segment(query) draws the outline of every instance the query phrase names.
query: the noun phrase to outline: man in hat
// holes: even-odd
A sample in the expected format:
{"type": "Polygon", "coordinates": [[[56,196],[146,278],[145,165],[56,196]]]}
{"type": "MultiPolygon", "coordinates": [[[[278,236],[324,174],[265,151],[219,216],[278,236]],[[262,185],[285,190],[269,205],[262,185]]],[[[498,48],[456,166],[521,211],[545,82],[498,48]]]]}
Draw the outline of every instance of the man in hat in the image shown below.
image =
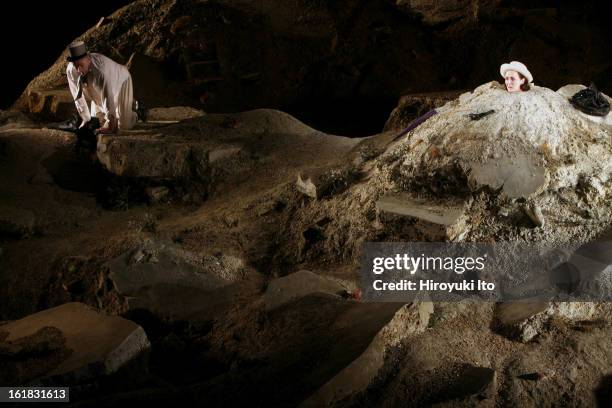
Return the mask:
{"type": "MultiPolygon", "coordinates": [[[[126,67],[99,53],[89,53],[83,41],[72,42],[68,47],[69,55],[66,73],[70,90],[75,102],[76,107],[81,120],[81,127],[85,126],[92,118],[98,117],[103,126],[95,131],[103,134],[115,133],[120,129],[131,129],[138,119],[138,107],[133,98],[133,89],[131,75],[126,67]],[[91,108],[88,107],[87,100],[91,101],[91,108]]],[[[141,117],[143,112],[140,108],[141,117]]]]}

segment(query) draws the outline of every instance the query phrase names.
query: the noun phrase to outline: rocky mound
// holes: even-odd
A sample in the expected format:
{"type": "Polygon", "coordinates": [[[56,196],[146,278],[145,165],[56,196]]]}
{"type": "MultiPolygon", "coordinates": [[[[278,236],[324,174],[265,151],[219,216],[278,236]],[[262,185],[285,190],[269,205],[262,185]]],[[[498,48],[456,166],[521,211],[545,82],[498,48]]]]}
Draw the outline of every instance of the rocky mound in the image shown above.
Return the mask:
{"type": "MultiPolygon", "coordinates": [[[[424,186],[428,183],[435,189],[437,175],[444,175],[446,169],[461,169],[464,177],[475,183],[470,188],[473,192],[483,185],[499,188],[510,198],[528,198],[545,190],[556,191],[564,187],[575,187],[580,177],[597,177],[602,183],[606,183],[612,170],[611,145],[607,127],[589,121],[568,103],[567,99],[558,93],[546,88],[535,86],[531,91],[523,93],[508,93],[497,81],[479,87],[440,108],[441,113],[400,141],[387,155],[399,158],[399,177],[405,185],[417,182],[424,186]],[[480,119],[470,119],[469,114],[483,113],[494,109],[491,114],[480,119]]],[[[462,190],[469,186],[447,185],[448,190],[462,190]]],[[[393,161],[388,167],[397,164],[393,161]]]]}
{"type": "MultiPolygon", "coordinates": [[[[365,178],[343,194],[303,209],[304,220],[328,219],[317,245],[325,253],[343,253],[349,258],[358,259],[360,243],[367,240],[513,240],[584,243],[608,228],[611,220],[609,199],[612,167],[612,147],[609,124],[592,120],[573,108],[562,94],[536,85],[529,92],[518,94],[507,93],[500,84],[492,81],[445,104],[437,114],[408,134],[389,144],[384,153],[367,159],[365,142],[359,147],[365,158],[359,167],[365,178]],[[474,121],[469,115],[491,111],[495,111],[474,121]]],[[[307,229],[303,224],[295,232],[307,229]]]]}

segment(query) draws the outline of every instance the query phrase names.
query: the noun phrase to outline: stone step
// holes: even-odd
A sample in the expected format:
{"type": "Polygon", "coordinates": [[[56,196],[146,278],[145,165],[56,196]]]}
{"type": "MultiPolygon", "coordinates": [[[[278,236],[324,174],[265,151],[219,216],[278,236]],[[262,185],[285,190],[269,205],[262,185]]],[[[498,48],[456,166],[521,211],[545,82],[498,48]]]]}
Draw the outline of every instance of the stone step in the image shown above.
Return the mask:
{"type": "Polygon", "coordinates": [[[76,113],[76,109],[74,105],[74,101],[67,87],[66,89],[44,90],[31,90],[28,94],[28,108],[29,112],[35,113],[45,117],[45,118],[60,119],[65,119],[76,113]]]}
{"type": "Polygon", "coordinates": [[[150,348],[150,343],[142,327],[133,322],[117,316],[108,316],[98,312],[83,303],[73,302],[42,311],[8,323],[0,327],[0,344],[16,353],[11,362],[15,371],[19,373],[19,378],[10,380],[18,381],[22,384],[30,383],[51,385],[56,384],[63,386],[89,382],[97,378],[115,373],[150,348]],[[27,350],[40,350],[29,356],[27,350]],[[41,348],[47,349],[45,353],[40,353],[41,348]]]}
{"type": "Polygon", "coordinates": [[[467,230],[466,218],[465,213],[467,204],[464,200],[454,199],[432,202],[426,199],[415,197],[407,193],[397,193],[384,196],[376,202],[376,206],[379,212],[383,214],[383,224],[388,223],[392,223],[397,216],[416,220],[414,227],[421,233],[426,240],[436,241],[441,239],[448,240],[452,240],[459,239],[467,230]]]}
{"type": "Polygon", "coordinates": [[[269,284],[264,297],[265,307],[268,312],[294,300],[305,296],[312,293],[327,293],[333,295],[340,295],[345,289],[341,284],[335,281],[306,270],[302,270],[280,278],[275,279],[269,284]]]}

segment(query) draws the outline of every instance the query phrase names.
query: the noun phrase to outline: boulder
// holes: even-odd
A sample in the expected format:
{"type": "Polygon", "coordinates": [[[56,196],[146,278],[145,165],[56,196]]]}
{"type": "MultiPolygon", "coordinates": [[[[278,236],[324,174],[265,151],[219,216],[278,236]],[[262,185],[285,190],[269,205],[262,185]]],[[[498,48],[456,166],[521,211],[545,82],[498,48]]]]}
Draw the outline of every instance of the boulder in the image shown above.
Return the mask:
{"type": "Polygon", "coordinates": [[[312,293],[327,293],[333,295],[341,295],[345,289],[342,285],[335,281],[306,270],[301,270],[286,276],[275,279],[270,282],[264,296],[265,307],[267,311],[273,310],[284,304],[305,296],[312,293]]]}
{"type": "Polygon", "coordinates": [[[246,276],[245,266],[241,259],[230,255],[221,254],[201,256],[182,250],[177,244],[153,241],[148,241],[108,262],[104,266],[109,269],[109,274],[119,294],[126,297],[129,311],[143,309],[163,317],[181,320],[207,320],[212,314],[220,313],[223,305],[228,305],[239,285],[234,285],[246,276]]]}
{"type": "Polygon", "coordinates": [[[468,164],[470,177],[469,181],[472,185],[473,190],[485,185],[494,190],[500,190],[507,197],[512,199],[517,198],[527,198],[538,194],[543,191],[547,184],[548,180],[548,175],[546,169],[539,163],[535,157],[530,157],[526,155],[520,155],[513,158],[499,158],[482,163],[473,162],[468,164]]]}
{"type": "Polygon", "coordinates": [[[495,314],[495,324],[501,332],[511,338],[525,343],[530,341],[543,332],[552,317],[556,317],[573,322],[593,320],[606,314],[606,304],[591,302],[547,302],[536,300],[532,301],[526,300],[525,301],[502,303],[496,305],[495,314]]]}
{"type": "MultiPolygon", "coordinates": [[[[611,151],[607,126],[585,119],[560,93],[535,85],[527,92],[509,94],[499,82],[489,82],[444,104],[436,114],[404,136],[390,141],[382,153],[364,165],[365,182],[356,185],[351,199],[365,196],[372,197],[363,208],[363,215],[371,222],[374,202],[383,216],[403,214],[414,226],[395,217],[385,224],[384,232],[379,222],[371,224],[379,233],[413,239],[451,239],[462,236],[445,230],[461,218],[434,219],[440,233],[413,234],[423,217],[415,212],[415,206],[387,196],[391,192],[408,192],[416,197],[427,197],[433,206],[455,207],[444,202],[472,200],[463,217],[470,220],[469,237],[481,241],[515,241],[518,235],[529,240],[536,236],[546,242],[585,242],[609,227],[610,204],[605,199],[609,194],[612,171],[611,151]],[[575,228],[567,222],[571,219],[578,224],[589,218],[590,229],[575,228]],[[493,112],[485,116],[479,114],[493,112]]],[[[442,209],[436,213],[452,215],[456,212],[442,209]]],[[[352,208],[348,200],[345,207],[352,208]]],[[[418,203],[422,207],[430,203],[418,203]]]]}
{"type": "Polygon", "coordinates": [[[524,342],[528,342],[541,332],[547,319],[544,316],[549,304],[543,301],[537,301],[535,302],[524,302],[502,303],[498,304],[496,308],[496,323],[504,334],[514,339],[524,342]]]}
{"type": "Polygon", "coordinates": [[[346,156],[360,140],[324,134],[309,127],[284,112],[264,109],[233,114],[210,114],[168,125],[157,124],[146,129],[136,129],[122,132],[118,135],[104,135],[98,139],[96,154],[99,160],[108,171],[122,177],[146,179],[164,185],[176,183],[186,188],[198,189],[204,196],[211,195],[225,187],[233,187],[243,182],[259,178],[264,186],[294,180],[296,170],[307,168],[325,168],[321,181],[316,194],[331,194],[346,188],[356,173],[350,168],[337,168],[328,164],[346,156]]]}
{"type": "Polygon", "coordinates": [[[558,289],[572,296],[574,300],[583,300],[607,302],[611,300],[612,294],[612,241],[594,241],[585,244],[576,249],[566,261],[559,264],[552,269],[549,280],[558,289]]]}
{"type": "Polygon", "coordinates": [[[297,176],[296,187],[298,191],[312,198],[316,199],[336,194],[346,189],[357,177],[356,171],[350,167],[339,167],[335,168],[323,168],[311,169],[299,172],[297,176]]]}
{"type": "Polygon", "coordinates": [[[24,383],[31,382],[49,385],[66,385],[87,382],[99,377],[113,374],[149,349],[150,343],[142,327],[133,322],[117,316],[108,316],[98,312],[84,304],[74,302],[48,309],[5,324],[0,326],[1,344],[17,351],[15,365],[20,365],[20,360],[17,356],[22,355],[24,367],[17,370],[27,377],[27,373],[19,370],[32,370],[32,378],[23,378],[24,383]],[[42,373],[39,369],[32,369],[32,361],[40,360],[39,365],[47,367],[42,373]],[[58,355],[55,359],[41,352],[41,347],[46,348],[46,352],[58,355]]]}
{"type": "Polygon", "coordinates": [[[173,143],[163,139],[163,135],[155,134],[144,137],[137,137],[103,136],[98,139],[97,148],[97,157],[108,171],[120,176],[136,178],[142,177],[154,180],[183,179],[206,180],[206,173],[208,169],[208,163],[207,150],[195,144],[181,143],[173,143]]]}
{"type": "Polygon", "coordinates": [[[348,310],[337,318],[330,329],[334,332],[339,329],[336,346],[332,346],[330,358],[325,363],[321,369],[325,371],[330,367],[338,364],[338,359],[348,352],[340,352],[338,348],[344,348],[348,344],[352,344],[350,353],[354,353],[350,358],[350,363],[336,373],[312,395],[300,404],[301,407],[313,407],[330,406],[345,398],[356,394],[366,389],[379,374],[383,366],[386,353],[393,347],[398,345],[406,337],[422,332],[426,329],[433,307],[432,302],[420,302],[401,305],[393,303],[362,303],[350,302],[348,310]],[[362,344],[359,349],[354,348],[354,344],[362,344]]]}
{"type": "MultiPolygon", "coordinates": [[[[404,217],[415,220],[415,227],[423,236],[427,240],[433,241],[438,240],[451,240],[458,239],[467,231],[468,227],[465,214],[467,203],[460,199],[442,200],[433,202],[423,198],[418,198],[406,193],[399,193],[384,196],[376,202],[376,207],[381,213],[396,216],[404,217]]],[[[392,219],[388,222],[393,222],[392,219]]]]}
{"type": "MultiPolygon", "coordinates": [[[[389,175],[409,188],[428,188],[438,194],[446,192],[453,193],[467,187],[473,191],[485,186],[498,190],[509,198],[527,197],[539,194],[545,190],[553,190],[565,187],[575,187],[580,177],[608,175],[611,171],[608,158],[610,153],[602,139],[598,136],[602,131],[602,127],[585,119],[558,93],[547,88],[535,86],[529,91],[519,94],[508,93],[497,81],[480,86],[470,93],[466,93],[444,105],[441,113],[432,117],[418,127],[406,138],[400,140],[385,156],[400,155],[400,167],[389,175]],[[477,114],[490,110],[495,112],[478,120],[470,120],[469,113],[477,114]],[[451,178],[449,182],[457,184],[435,189],[443,178],[451,178]]],[[[384,166],[393,166],[396,162],[392,160],[384,166]]]]}
{"type": "Polygon", "coordinates": [[[51,89],[31,89],[27,91],[26,98],[29,112],[37,114],[46,119],[62,120],[67,118],[76,113],[76,110],[72,96],[67,86],[65,87],[59,87],[51,89]]]}
{"type": "MultiPolygon", "coordinates": [[[[26,115],[21,112],[12,110],[4,111],[6,110],[0,110],[0,128],[4,128],[11,127],[13,128],[18,127],[31,127],[35,125],[26,115]]],[[[1,154],[1,148],[0,151],[1,154]]]]}

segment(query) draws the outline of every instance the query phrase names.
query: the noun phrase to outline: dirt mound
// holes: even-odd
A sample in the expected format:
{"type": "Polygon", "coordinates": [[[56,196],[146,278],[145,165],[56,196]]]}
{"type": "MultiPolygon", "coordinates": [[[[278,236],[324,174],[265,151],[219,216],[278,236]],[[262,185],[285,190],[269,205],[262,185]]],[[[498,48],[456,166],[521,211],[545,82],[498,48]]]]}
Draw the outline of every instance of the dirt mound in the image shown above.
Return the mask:
{"type": "MultiPolygon", "coordinates": [[[[564,96],[549,89],[536,86],[529,92],[518,94],[507,93],[499,83],[491,82],[444,105],[439,113],[411,132],[389,145],[385,152],[370,159],[366,157],[359,168],[365,177],[344,192],[328,199],[314,202],[299,210],[291,232],[296,237],[316,225],[318,220],[329,220],[319,230],[317,242],[308,247],[312,257],[342,253],[348,259],[358,259],[360,244],[367,240],[439,240],[441,230],[443,239],[486,241],[506,240],[584,243],[608,229],[611,223],[610,201],[612,162],[612,146],[608,125],[591,121],[573,108],[564,96]],[[479,120],[471,120],[468,114],[495,111],[479,120]],[[451,220],[443,214],[454,214],[451,220]],[[448,226],[440,221],[449,219],[448,226]]],[[[363,142],[357,150],[364,152],[368,142],[382,139],[384,134],[363,142]]]]}
{"type": "MultiPolygon", "coordinates": [[[[612,170],[610,156],[612,149],[606,128],[588,121],[574,109],[562,95],[546,88],[535,86],[527,93],[508,93],[498,82],[492,82],[463,95],[440,108],[442,112],[402,139],[388,154],[401,157],[400,172],[404,182],[428,173],[438,173],[446,167],[458,166],[473,175],[484,166],[490,171],[491,163],[497,163],[499,167],[513,166],[514,177],[524,183],[529,177],[520,173],[523,168],[540,167],[550,180],[546,186],[539,186],[533,191],[520,192],[516,195],[527,197],[532,193],[542,189],[555,190],[565,187],[575,187],[580,176],[598,176],[605,184],[612,170]],[[470,119],[468,114],[485,112],[495,110],[492,114],[477,120],[470,119]],[[503,163],[504,160],[522,160],[521,166],[503,163]]],[[[501,184],[508,183],[507,177],[501,184]]]]}

